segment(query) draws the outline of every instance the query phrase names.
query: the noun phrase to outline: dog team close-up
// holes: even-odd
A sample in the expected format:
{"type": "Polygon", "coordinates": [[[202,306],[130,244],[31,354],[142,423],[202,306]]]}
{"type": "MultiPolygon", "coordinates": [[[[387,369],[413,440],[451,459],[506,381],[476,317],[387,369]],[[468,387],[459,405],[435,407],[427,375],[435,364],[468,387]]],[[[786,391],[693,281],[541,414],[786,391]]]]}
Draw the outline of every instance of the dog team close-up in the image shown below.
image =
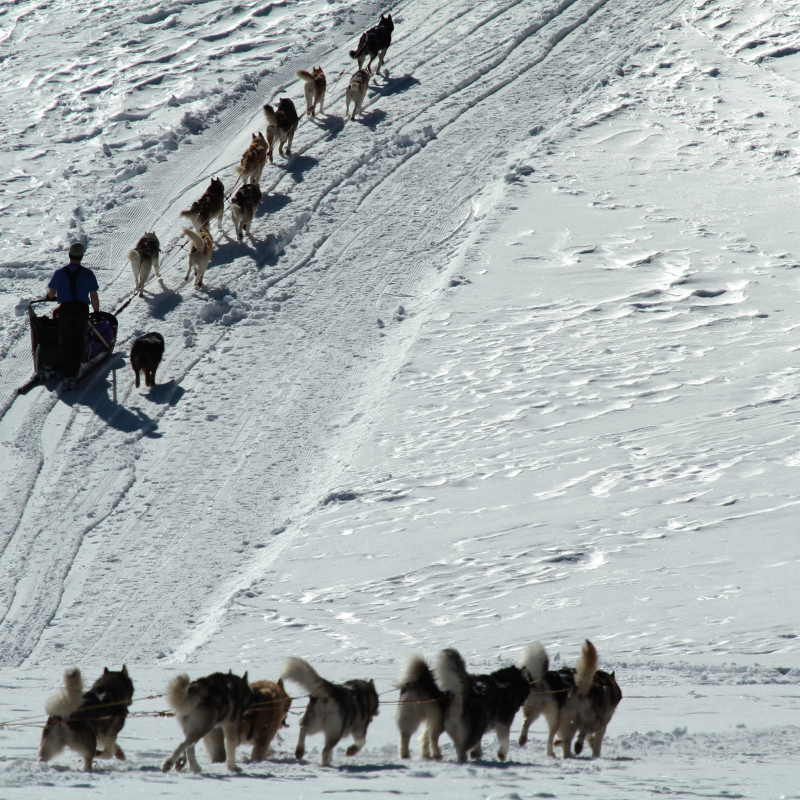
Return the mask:
{"type": "MultiPolygon", "coordinates": [[[[202,772],[194,747],[201,739],[210,763],[225,763],[228,770],[241,771],[235,760],[237,746],[252,746],[249,762],[264,761],[279,730],[290,727],[286,721],[294,698],[286,692],[284,680],[302,688],[308,701],[299,723],[299,732],[294,755],[299,762],[305,756],[307,735],[324,734],[321,766],[331,766],[333,750],[343,738],[353,738],[344,755],[354,756],[365,746],[368,728],[382,704],[396,706],[396,721],[400,737],[399,757],[410,758],[410,738],[420,728],[420,758],[442,760],[439,739],[444,732],[452,741],[456,762],[482,758],[482,737],[494,729],[498,743],[497,760],[508,759],[512,723],[521,707],[524,721],[518,742],[524,748],[531,724],[542,714],[549,728],[545,755],[555,756],[554,743],[560,743],[565,760],[581,754],[587,739],[594,759],[600,757],[604,733],[623,695],[613,674],[598,669],[598,650],[586,639],[576,666],[549,671],[549,657],[539,641],[526,645],[517,663],[486,674],[470,673],[459,651],[449,647],[439,653],[432,668],[420,653],[408,657],[396,685],[382,694],[400,691],[398,700],[381,701],[373,680],[353,679],[336,684],[321,677],[307,661],[296,657],[285,660],[278,681],[261,680],[248,683],[248,674],[216,673],[193,680],[181,673],[168,684],[165,697],[185,736],[160,769],[202,772]]],[[[39,746],[39,761],[48,762],[68,747],[83,757],[84,770],[91,771],[94,759],[126,759],[116,740],[124,727],[135,690],[126,666],[116,673],[107,669],[86,693],[79,668],[64,672],[64,689],[45,704],[48,715],[39,746]]]]}

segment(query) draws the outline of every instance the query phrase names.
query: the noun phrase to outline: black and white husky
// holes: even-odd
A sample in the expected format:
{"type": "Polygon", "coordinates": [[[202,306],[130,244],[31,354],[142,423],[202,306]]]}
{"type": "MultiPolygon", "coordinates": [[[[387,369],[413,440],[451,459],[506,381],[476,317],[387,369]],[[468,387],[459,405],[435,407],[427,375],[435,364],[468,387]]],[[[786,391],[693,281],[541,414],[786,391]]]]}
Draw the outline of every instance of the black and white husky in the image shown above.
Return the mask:
{"type": "Polygon", "coordinates": [[[323,732],[326,739],[321,759],[322,766],[330,766],[333,748],[345,736],[352,735],[354,743],[347,748],[346,755],[352,756],[359,752],[365,744],[367,728],[374,717],[378,715],[379,700],[372,680],[352,680],[339,684],[334,684],[320,677],[306,661],[300,658],[290,658],[283,663],[282,677],[299,684],[310,696],[309,703],[300,722],[300,731],[295,753],[298,761],[305,755],[305,736],[323,732]]]}

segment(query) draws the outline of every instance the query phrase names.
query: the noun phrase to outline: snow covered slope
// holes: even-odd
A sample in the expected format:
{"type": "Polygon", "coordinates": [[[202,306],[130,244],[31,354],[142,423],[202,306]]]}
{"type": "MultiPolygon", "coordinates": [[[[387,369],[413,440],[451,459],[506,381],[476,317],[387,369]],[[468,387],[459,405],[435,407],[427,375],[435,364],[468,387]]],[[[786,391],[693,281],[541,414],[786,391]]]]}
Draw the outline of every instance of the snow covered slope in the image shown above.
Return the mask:
{"type": "MultiPolygon", "coordinates": [[[[458,646],[475,670],[509,663],[527,641],[541,638],[559,663],[573,663],[588,635],[625,694],[598,762],[550,763],[543,757],[544,726],[501,767],[487,736],[485,761],[470,767],[399,762],[391,704],[383,709],[352,766],[320,771],[312,738],[308,764],[293,763],[296,716],[276,760],[246,768],[247,785],[300,797],[309,791],[436,792],[448,797],[645,796],[657,792],[769,797],[797,791],[798,616],[794,607],[797,482],[797,326],[798,20],[794,5],[775,1],[747,10],[728,2],[415,2],[391,7],[397,26],[384,77],[375,77],[362,120],[345,123],[342,77],[327,104],[330,113],[299,126],[292,159],[267,168],[253,240],[238,244],[227,219],[202,291],[183,283],[184,257],[167,258],[164,277],[120,314],[120,354],[76,393],[61,396],[50,386],[13,399],[31,369],[22,300],[39,295],[71,238],[84,237],[106,309],[127,298],[132,282],[123,254],[153,225],[166,249],[181,239],[178,215],[216,174],[231,187],[238,156],[263,122],[261,104],[286,94],[302,99],[293,71],[321,62],[331,80],[353,66],[345,51],[385,7],[367,3],[242,4],[166,3],[146,8],[18,3],[0,15],[4,63],[14,76],[4,87],[4,237],[0,391],[0,648],[3,720],[38,714],[65,667],[128,663],[140,696],[160,693],[175,671],[237,670],[274,678],[284,657],[301,654],[332,680],[371,676],[387,692],[406,653],[458,646]],[[133,337],[155,328],[168,340],[157,389],[136,391],[124,355],[133,337]]],[[[125,727],[127,765],[102,765],[88,784],[102,794],[239,792],[242,784],[155,774],[179,733],[171,720],[137,719],[125,727]]],[[[39,770],[35,729],[0,730],[0,779],[16,797],[87,784],[75,768],[39,770]]]]}

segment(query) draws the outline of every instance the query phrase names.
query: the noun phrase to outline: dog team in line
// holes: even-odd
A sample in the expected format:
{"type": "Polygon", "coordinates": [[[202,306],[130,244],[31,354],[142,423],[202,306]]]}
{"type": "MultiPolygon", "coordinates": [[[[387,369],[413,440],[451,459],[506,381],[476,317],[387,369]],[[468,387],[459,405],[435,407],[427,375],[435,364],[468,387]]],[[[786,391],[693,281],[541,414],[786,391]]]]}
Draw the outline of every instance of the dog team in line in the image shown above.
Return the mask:
{"type": "MultiPolygon", "coordinates": [[[[273,163],[273,150],[277,143],[279,155],[291,156],[292,140],[300,120],[294,103],[289,97],[283,97],[274,109],[269,103],[263,107],[266,123],[266,135],[255,133],[236,170],[242,185],[231,200],[230,211],[237,238],[241,242],[249,232],[262,195],[259,184],[266,161],[273,163]]],[[[194,285],[201,288],[206,270],[213,254],[214,242],[208,226],[215,219],[221,232],[226,196],[223,181],[213,177],[204,194],[187,209],[180,213],[180,217],[191,222],[195,229],[184,228],[183,232],[191,243],[185,282],[194,271],[194,285]]],[[[378,59],[376,74],[380,74],[395,26],[390,13],[381,17],[379,23],[362,34],[357,48],[350,51],[350,57],[357,60],[359,68],[351,77],[345,93],[346,113],[352,121],[360,113],[372,75],[371,65],[374,59],[378,59]]],[[[134,293],[142,296],[152,268],[159,278],[160,244],[155,232],[146,232],[127,256],[133,271],[135,282],[134,293]]],[[[304,114],[314,118],[317,106],[322,114],[327,86],[326,77],[321,66],[308,71],[300,70],[295,74],[303,82],[306,107],[304,114]]]]}
{"type": "MultiPolygon", "coordinates": [[[[421,725],[420,752],[422,759],[442,759],[439,739],[445,731],[453,742],[458,762],[482,756],[482,736],[494,728],[499,746],[497,758],[505,761],[509,750],[511,724],[520,707],[524,711],[519,746],[526,745],[530,726],[540,715],[545,717],[549,730],[545,754],[555,756],[554,745],[560,743],[564,759],[580,754],[587,740],[594,758],[599,757],[605,731],[623,695],[613,674],[598,669],[598,653],[592,642],[586,640],[576,666],[550,670],[548,653],[539,641],[526,646],[516,664],[488,674],[470,674],[460,653],[451,647],[440,652],[432,668],[421,654],[408,657],[395,688],[400,691],[396,715],[400,738],[399,756],[410,759],[410,739],[421,725]]],[[[211,763],[226,763],[228,770],[241,771],[236,762],[237,746],[252,744],[250,761],[263,761],[278,730],[285,726],[292,699],[283,687],[285,679],[301,686],[309,700],[301,721],[294,757],[303,759],[307,735],[324,734],[321,765],[331,766],[333,749],[345,736],[353,739],[345,754],[352,757],[365,746],[368,726],[379,711],[380,702],[373,680],[349,680],[337,685],[321,677],[306,660],[294,657],[284,661],[280,680],[248,683],[248,674],[217,673],[191,681],[187,674],[179,674],[170,683],[165,694],[185,737],[163,764],[162,771],[181,770],[187,763],[191,772],[201,773],[194,746],[202,740],[211,763]]],[[[85,770],[91,771],[94,759],[126,759],[116,740],[125,723],[135,688],[124,665],[119,673],[107,670],[85,693],[79,669],[64,672],[64,690],[50,699],[45,707],[49,716],[41,735],[39,762],[47,762],[68,747],[83,757],[85,770]]]]}

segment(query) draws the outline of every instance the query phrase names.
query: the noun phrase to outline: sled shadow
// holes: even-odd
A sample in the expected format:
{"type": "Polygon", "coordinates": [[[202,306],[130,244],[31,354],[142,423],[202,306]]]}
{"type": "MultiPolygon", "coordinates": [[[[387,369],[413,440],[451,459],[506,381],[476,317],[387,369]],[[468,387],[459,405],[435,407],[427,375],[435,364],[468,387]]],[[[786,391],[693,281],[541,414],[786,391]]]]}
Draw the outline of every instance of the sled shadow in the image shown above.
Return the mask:
{"type": "Polygon", "coordinates": [[[385,120],[387,116],[386,112],[380,109],[376,109],[362,115],[362,116],[356,119],[355,121],[360,123],[374,132],[377,128],[379,124],[385,120]]]}
{"type": "Polygon", "coordinates": [[[416,86],[421,85],[421,81],[409,74],[387,79],[384,83],[380,84],[373,83],[370,88],[380,95],[385,96],[403,93],[416,86]]]}

